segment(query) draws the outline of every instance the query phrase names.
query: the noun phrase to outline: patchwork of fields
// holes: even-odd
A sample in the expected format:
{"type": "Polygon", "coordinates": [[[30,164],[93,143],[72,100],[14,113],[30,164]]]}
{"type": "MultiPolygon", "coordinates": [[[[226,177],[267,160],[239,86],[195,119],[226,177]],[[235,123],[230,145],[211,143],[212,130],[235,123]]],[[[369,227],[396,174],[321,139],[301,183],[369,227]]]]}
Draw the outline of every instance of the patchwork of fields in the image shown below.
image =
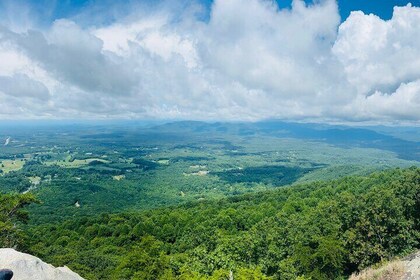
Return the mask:
{"type": "Polygon", "coordinates": [[[346,127],[337,132],[337,128],[330,128],[331,136],[323,129],[297,124],[293,127],[289,124],[232,124],[188,122],[180,122],[152,127],[144,127],[132,124],[109,126],[78,125],[61,127],[45,126],[38,128],[24,128],[11,130],[0,128],[0,136],[11,141],[0,149],[0,191],[33,192],[44,203],[32,207],[31,211],[36,212],[34,223],[47,219],[62,219],[69,216],[95,214],[105,212],[117,212],[129,209],[147,209],[182,203],[220,198],[274,188],[292,184],[323,179],[332,179],[354,174],[367,174],[375,170],[419,165],[417,149],[408,156],[403,147],[411,149],[416,143],[382,134],[371,132],[366,139],[343,137],[346,127]],[[383,149],[378,149],[377,142],[385,143],[383,149]]]}

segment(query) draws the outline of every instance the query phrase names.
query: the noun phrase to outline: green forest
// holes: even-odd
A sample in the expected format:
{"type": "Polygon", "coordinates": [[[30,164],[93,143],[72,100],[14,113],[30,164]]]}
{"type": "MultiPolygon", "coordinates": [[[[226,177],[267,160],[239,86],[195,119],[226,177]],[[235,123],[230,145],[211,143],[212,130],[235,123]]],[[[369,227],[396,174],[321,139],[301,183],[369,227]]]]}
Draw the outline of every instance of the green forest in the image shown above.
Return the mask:
{"type": "Polygon", "coordinates": [[[38,202],[30,195],[1,195],[0,213],[1,223],[1,246],[14,244],[22,250],[33,254],[54,265],[66,265],[87,279],[228,279],[231,274],[237,279],[344,279],[353,272],[393,257],[406,254],[419,247],[420,235],[420,168],[413,167],[406,169],[395,169],[373,173],[367,176],[351,176],[329,181],[320,181],[216,200],[189,202],[182,205],[148,210],[72,218],[60,223],[54,222],[28,226],[20,222],[18,229],[10,225],[28,218],[22,208],[29,203],[38,202]]]}
{"type": "Polygon", "coordinates": [[[0,149],[0,247],[16,248],[55,266],[66,266],[88,280],[193,279],[312,279],[345,279],[353,273],[375,264],[413,252],[420,247],[419,209],[420,173],[418,140],[407,138],[401,130],[398,137],[369,129],[334,126],[276,122],[232,123],[176,122],[144,128],[132,122],[113,125],[90,125],[86,124],[59,126],[50,125],[34,127],[16,126],[11,137],[9,128],[0,126],[0,137],[10,140],[0,149]]]}

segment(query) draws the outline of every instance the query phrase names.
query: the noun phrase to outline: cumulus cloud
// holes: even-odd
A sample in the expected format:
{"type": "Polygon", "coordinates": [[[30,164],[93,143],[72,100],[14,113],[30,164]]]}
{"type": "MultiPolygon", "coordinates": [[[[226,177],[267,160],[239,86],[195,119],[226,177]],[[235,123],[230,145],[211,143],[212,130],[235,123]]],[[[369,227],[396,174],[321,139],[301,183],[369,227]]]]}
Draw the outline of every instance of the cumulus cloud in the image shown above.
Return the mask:
{"type": "MultiPolygon", "coordinates": [[[[302,119],[338,121],[408,121],[418,123],[420,119],[420,9],[412,6],[396,7],[392,19],[387,22],[373,15],[354,12],[341,24],[335,0],[325,0],[309,5],[300,0],[293,1],[292,9],[280,9],[273,0],[215,0],[212,6],[208,20],[204,21],[197,14],[196,5],[180,16],[169,7],[154,13],[134,13],[111,23],[99,26],[82,24],[70,19],[58,19],[46,28],[27,28],[23,31],[7,25],[0,29],[0,89],[2,102],[14,103],[20,114],[28,117],[135,118],[165,118],[251,120],[266,118],[302,119]],[[37,99],[29,107],[28,99],[37,99]]],[[[4,110],[0,117],[13,113],[4,110]]]]}
{"type": "Polygon", "coordinates": [[[348,19],[340,25],[337,40],[333,47],[333,53],[340,61],[346,74],[346,79],[356,91],[354,102],[346,106],[353,111],[356,117],[366,118],[397,120],[405,119],[418,122],[420,118],[420,90],[419,86],[420,76],[420,25],[420,9],[408,5],[404,7],[395,7],[392,19],[385,21],[374,15],[366,15],[361,12],[352,12],[348,19]]]}
{"type": "Polygon", "coordinates": [[[111,53],[106,54],[102,53],[103,43],[99,38],[82,29],[75,23],[67,20],[57,20],[52,26],[50,30],[44,34],[36,31],[31,31],[22,35],[18,34],[15,36],[20,48],[24,51],[29,58],[38,62],[47,72],[51,73],[60,81],[78,87],[83,90],[93,92],[100,92],[104,94],[125,95],[132,93],[133,89],[136,85],[139,78],[136,74],[135,65],[128,61],[122,59],[118,56],[111,53]]]}
{"type": "Polygon", "coordinates": [[[206,58],[213,67],[239,82],[253,88],[258,88],[274,95],[289,96],[299,98],[305,95],[313,95],[313,88],[319,89],[324,88],[335,75],[331,68],[334,68],[329,58],[330,47],[336,36],[335,30],[339,23],[336,3],[332,1],[326,1],[316,6],[306,7],[303,2],[295,1],[291,11],[287,10],[280,11],[273,2],[249,1],[248,5],[244,5],[238,0],[232,1],[217,1],[213,7],[210,21],[203,35],[206,45],[206,58]]]}
{"type": "Polygon", "coordinates": [[[397,89],[402,82],[410,82],[420,77],[420,28],[420,8],[408,6],[404,7],[395,7],[392,19],[387,22],[372,14],[366,15],[361,12],[352,12],[349,18],[340,26],[337,41],[333,47],[333,51],[343,65],[349,81],[357,88],[359,93],[371,94],[377,90],[386,91],[392,91],[397,89]]]}
{"type": "Polygon", "coordinates": [[[35,98],[45,100],[49,99],[49,92],[45,85],[41,82],[30,79],[27,75],[23,74],[18,74],[11,77],[5,76],[0,76],[0,92],[15,98],[24,97],[35,98]]]}
{"type": "Polygon", "coordinates": [[[407,84],[401,84],[394,94],[389,95],[377,92],[373,95],[368,98],[368,105],[371,109],[371,110],[379,115],[386,115],[395,116],[396,119],[405,118],[407,119],[418,120],[420,119],[420,80],[416,80],[415,82],[411,82],[407,84]],[[376,106],[377,103],[380,106],[376,106]]]}

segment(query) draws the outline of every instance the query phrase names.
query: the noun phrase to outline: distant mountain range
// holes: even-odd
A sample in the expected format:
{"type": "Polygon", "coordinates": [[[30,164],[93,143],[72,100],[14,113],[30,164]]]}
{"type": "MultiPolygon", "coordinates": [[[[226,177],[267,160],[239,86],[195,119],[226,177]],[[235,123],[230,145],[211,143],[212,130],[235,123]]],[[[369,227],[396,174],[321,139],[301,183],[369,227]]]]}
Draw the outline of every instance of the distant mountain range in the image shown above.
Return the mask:
{"type": "MultiPolygon", "coordinates": [[[[413,140],[409,140],[403,139],[408,128],[375,127],[371,128],[364,128],[323,124],[307,123],[298,123],[278,121],[264,121],[252,123],[248,122],[228,123],[219,122],[211,123],[195,121],[181,121],[161,125],[151,128],[154,132],[158,131],[165,132],[183,132],[222,134],[231,134],[243,136],[255,136],[260,135],[284,138],[293,138],[318,141],[324,142],[342,147],[349,147],[372,148],[391,151],[397,154],[402,159],[420,161],[420,142],[413,140]],[[401,133],[401,137],[397,136],[401,133]]],[[[411,128],[412,139],[416,139],[420,134],[420,129],[411,128]]]]}

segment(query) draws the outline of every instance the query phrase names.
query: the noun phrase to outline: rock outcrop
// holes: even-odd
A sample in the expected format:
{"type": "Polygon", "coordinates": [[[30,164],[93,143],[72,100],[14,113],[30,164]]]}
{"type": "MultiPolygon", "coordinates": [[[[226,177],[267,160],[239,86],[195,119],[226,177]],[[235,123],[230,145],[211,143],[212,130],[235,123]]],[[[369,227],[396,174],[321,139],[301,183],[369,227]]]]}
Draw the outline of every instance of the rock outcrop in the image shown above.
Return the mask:
{"type": "Polygon", "coordinates": [[[84,280],[83,278],[66,267],[60,267],[56,268],[53,266],[44,262],[38,258],[31,255],[19,252],[13,249],[7,248],[0,248],[0,269],[9,269],[13,271],[13,276],[12,280],[84,280]]]}
{"type": "Polygon", "coordinates": [[[404,259],[404,263],[406,268],[406,272],[403,278],[403,280],[416,280],[420,279],[420,250],[416,253],[411,255],[404,259]]]}
{"type": "Polygon", "coordinates": [[[420,280],[420,250],[403,259],[396,259],[392,261],[386,263],[381,266],[368,268],[358,273],[352,274],[349,280],[411,280],[420,280]]]}

